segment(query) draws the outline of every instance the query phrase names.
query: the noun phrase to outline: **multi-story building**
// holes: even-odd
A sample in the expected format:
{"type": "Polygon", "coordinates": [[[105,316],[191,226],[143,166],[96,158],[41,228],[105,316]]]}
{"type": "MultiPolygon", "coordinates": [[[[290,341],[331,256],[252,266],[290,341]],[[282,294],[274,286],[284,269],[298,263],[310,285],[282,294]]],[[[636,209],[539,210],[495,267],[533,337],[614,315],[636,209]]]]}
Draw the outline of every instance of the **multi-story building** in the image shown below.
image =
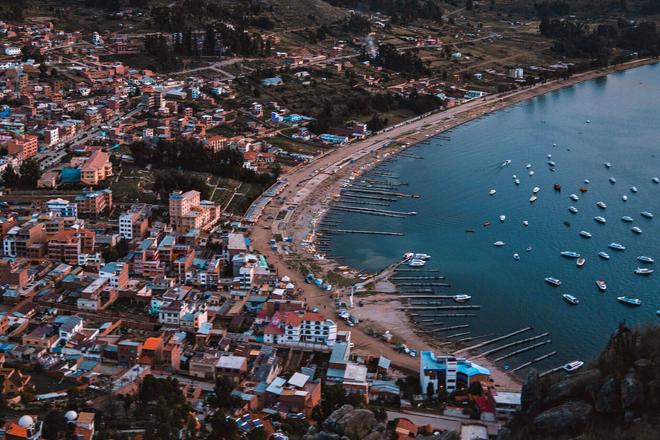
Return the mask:
{"type": "Polygon", "coordinates": [[[433,352],[427,351],[422,351],[420,357],[420,382],[421,392],[425,394],[430,392],[435,393],[441,388],[450,393],[459,388],[467,388],[473,382],[489,381],[490,375],[489,370],[463,358],[458,358],[452,355],[436,356],[433,352]]]}
{"type": "Polygon", "coordinates": [[[110,287],[121,289],[125,288],[128,284],[129,278],[129,269],[127,263],[117,262],[110,262],[101,267],[99,271],[99,278],[107,278],[109,283],[110,287]]]}
{"type": "Polygon", "coordinates": [[[124,239],[131,240],[135,238],[142,238],[146,235],[149,225],[149,219],[150,209],[148,205],[144,204],[137,204],[132,206],[129,210],[123,213],[119,217],[119,233],[124,239]]]}
{"type": "Polygon", "coordinates": [[[56,127],[49,127],[44,129],[44,141],[47,146],[53,146],[58,144],[60,140],[59,137],[59,129],[56,127]]]}
{"type": "Polygon", "coordinates": [[[37,136],[28,134],[23,134],[14,139],[8,140],[7,145],[8,151],[10,155],[15,156],[20,160],[24,160],[36,155],[38,151],[38,140],[37,136]]]}
{"type": "Polygon", "coordinates": [[[77,218],[78,212],[77,204],[61,198],[55,198],[57,199],[52,199],[46,202],[47,209],[58,217],[70,217],[77,218]]]}
{"type": "Polygon", "coordinates": [[[112,165],[109,154],[103,151],[95,151],[85,162],[80,168],[81,174],[81,182],[86,185],[98,185],[100,182],[113,175],[112,165]]]}
{"type": "Polygon", "coordinates": [[[38,223],[30,222],[24,225],[11,228],[5,236],[3,242],[3,248],[4,256],[9,257],[23,257],[31,259],[44,258],[46,251],[46,228],[44,223],[38,223]]]}
{"type": "Polygon", "coordinates": [[[180,192],[175,192],[169,195],[169,209],[170,223],[175,230],[182,232],[186,232],[192,229],[198,229],[202,230],[210,228],[220,218],[220,207],[213,203],[208,201],[200,201],[200,192],[193,190],[184,193],[180,192]]]}
{"type": "Polygon", "coordinates": [[[132,263],[132,270],[135,274],[147,277],[152,277],[160,275],[164,275],[165,270],[165,266],[161,261],[156,239],[152,238],[148,238],[143,240],[135,251],[132,263]]]}
{"type": "Polygon", "coordinates": [[[63,230],[55,234],[48,242],[48,257],[51,259],[62,261],[68,264],[77,264],[79,255],[85,253],[89,254],[93,252],[95,241],[95,232],[85,229],[72,230],[63,230]]]}
{"type": "Polygon", "coordinates": [[[281,315],[277,312],[273,317],[271,322],[264,331],[264,342],[287,345],[306,344],[314,344],[332,346],[335,344],[337,337],[337,326],[335,322],[322,316],[321,314],[310,312],[299,313],[293,312],[286,312],[281,315]]]}
{"type": "Polygon", "coordinates": [[[107,189],[97,191],[85,192],[81,195],[75,197],[75,200],[78,206],[78,211],[80,214],[96,216],[105,211],[112,209],[113,198],[112,197],[112,190],[107,189]]]}

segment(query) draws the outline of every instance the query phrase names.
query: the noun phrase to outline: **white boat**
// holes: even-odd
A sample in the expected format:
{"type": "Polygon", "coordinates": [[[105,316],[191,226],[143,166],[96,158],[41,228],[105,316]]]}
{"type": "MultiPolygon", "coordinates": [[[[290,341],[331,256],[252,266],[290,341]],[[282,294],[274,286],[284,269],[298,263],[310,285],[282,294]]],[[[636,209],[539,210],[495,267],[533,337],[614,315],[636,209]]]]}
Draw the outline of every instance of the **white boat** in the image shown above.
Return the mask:
{"type": "Polygon", "coordinates": [[[652,264],[654,263],[654,259],[650,257],[646,256],[638,256],[637,259],[638,261],[646,263],[652,264]]]}
{"type": "Polygon", "coordinates": [[[491,189],[489,192],[489,195],[494,196],[496,194],[496,190],[495,189],[491,189]]]}
{"type": "Polygon", "coordinates": [[[458,294],[453,297],[454,301],[457,302],[461,303],[469,301],[471,298],[471,296],[470,295],[462,294],[458,294]]]}
{"type": "Polygon", "coordinates": [[[591,238],[592,236],[592,234],[588,232],[583,230],[584,231],[580,231],[579,235],[585,238],[591,238]]]}
{"type": "Polygon", "coordinates": [[[598,280],[597,279],[596,284],[601,291],[606,291],[607,289],[607,285],[605,281],[603,280],[598,280]]]}
{"type": "Polygon", "coordinates": [[[504,215],[500,215],[499,218],[500,222],[503,222],[501,223],[505,222],[506,218],[506,216],[504,215]]]}
{"type": "Polygon", "coordinates": [[[535,194],[536,194],[540,191],[540,187],[534,187],[532,191],[534,195],[535,194]]]}
{"type": "Polygon", "coordinates": [[[528,176],[533,176],[534,175],[534,171],[532,170],[530,170],[528,174],[530,175],[528,176]]]}
{"type": "Polygon", "coordinates": [[[625,222],[632,222],[634,221],[632,217],[628,216],[624,216],[620,219],[625,222]]]}
{"type": "Polygon", "coordinates": [[[517,261],[518,259],[519,261],[520,257],[518,253],[514,253],[513,255],[513,259],[517,261]]]}
{"type": "Polygon", "coordinates": [[[525,220],[522,222],[523,226],[527,227],[529,224],[530,223],[526,220],[525,220]]]}
{"type": "Polygon", "coordinates": [[[403,254],[403,259],[405,260],[409,260],[413,258],[414,254],[413,252],[407,252],[403,254]]]}
{"type": "Polygon", "coordinates": [[[618,301],[627,305],[636,306],[640,306],[642,302],[641,301],[641,300],[637,298],[633,298],[625,296],[616,297],[618,301]]]}
{"type": "Polygon", "coordinates": [[[529,169],[533,166],[532,165],[528,163],[526,166],[527,169],[529,169]]]}
{"type": "Polygon", "coordinates": [[[614,177],[610,177],[609,180],[612,184],[615,184],[616,183],[616,179],[614,177]]]}
{"type": "Polygon", "coordinates": [[[519,179],[515,179],[514,182],[516,185],[520,185],[520,181],[519,179]]]}
{"type": "Polygon", "coordinates": [[[597,254],[603,259],[608,260],[610,259],[610,255],[603,251],[602,251],[597,254]]]}
{"type": "Polygon", "coordinates": [[[599,223],[604,224],[606,223],[606,219],[604,217],[600,216],[596,216],[595,218],[594,216],[594,220],[599,223]]]}
{"type": "Polygon", "coordinates": [[[644,211],[640,213],[642,216],[647,218],[651,219],[655,216],[650,212],[646,211],[644,211]]]}
{"type": "Polygon", "coordinates": [[[654,271],[654,269],[646,268],[639,268],[639,267],[635,269],[634,273],[638,275],[651,275],[654,271]]]}
{"type": "Polygon", "coordinates": [[[408,266],[413,267],[421,267],[425,266],[426,262],[427,261],[416,259],[412,259],[408,262],[408,266]]]}
{"type": "Polygon", "coordinates": [[[630,188],[631,192],[635,193],[639,192],[638,191],[637,187],[633,186],[630,188]]]}
{"type": "Polygon", "coordinates": [[[545,280],[547,283],[552,285],[556,287],[561,286],[561,282],[559,279],[551,277],[546,277],[545,280]]]}
{"type": "Polygon", "coordinates": [[[656,184],[660,183],[660,178],[656,177],[653,177],[652,179],[653,183],[657,183],[656,184]]]}
{"type": "Polygon", "coordinates": [[[588,118],[585,122],[585,123],[590,124],[591,122],[588,118]]]}
{"type": "Polygon", "coordinates": [[[573,372],[577,370],[583,366],[585,362],[579,361],[573,361],[568,363],[561,367],[567,372],[573,372]]]}
{"type": "Polygon", "coordinates": [[[504,246],[505,244],[505,242],[501,241],[497,241],[493,243],[494,246],[499,247],[504,246]]]}
{"type": "Polygon", "coordinates": [[[622,198],[622,199],[625,203],[628,199],[628,196],[627,195],[623,195],[622,198]]]}
{"type": "Polygon", "coordinates": [[[508,159],[504,161],[501,165],[501,167],[504,167],[509,165],[513,162],[512,161],[508,159]]]}
{"type": "Polygon", "coordinates": [[[584,181],[583,181],[585,184],[589,184],[590,182],[590,180],[588,179],[584,179],[584,181]]]}
{"type": "Polygon", "coordinates": [[[579,198],[576,194],[572,194],[569,196],[571,200],[576,201],[580,200],[579,199],[579,198]]]}
{"type": "Polygon", "coordinates": [[[605,162],[604,164],[606,168],[609,168],[607,169],[611,168],[611,163],[609,162],[605,162]]]}
{"type": "Polygon", "coordinates": [[[583,257],[581,257],[577,259],[576,263],[577,267],[583,267],[586,263],[586,259],[583,257]]]}
{"type": "Polygon", "coordinates": [[[533,195],[529,198],[529,202],[532,203],[533,203],[538,199],[537,196],[533,195]]]}
{"type": "Polygon", "coordinates": [[[576,207],[572,206],[571,205],[568,209],[571,213],[576,214],[578,213],[578,209],[576,207]]]}
{"type": "MultiPolygon", "coordinates": [[[[548,154],[547,157],[549,159],[553,158],[552,157],[552,154],[548,154]]],[[[556,144],[552,145],[555,146],[556,146],[556,144]]]]}
{"type": "Polygon", "coordinates": [[[604,202],[600,201],[596,203],[597,206],[602,209],[606,209],[607,207],[607,206],[604,202]]]}
{"type": "Polygon", "coordinates": [[[533,246],[529,246],[526,248],[526,252],[531,252],[533,248],[531,247],[533,246]]]}
{"type": "Polygon", "coordinates": [[[609,244],[609,246],[611,249],[620,250],[622,251],[626,249],[624,245],[623,245],[619,243],[613,242],[609,244]]]}
{"type": "Polygon", "coordinates": [[[565,257],[570,258],[579,258],[582,256],[578,253],[573,251],[562,251],[560,254],[565,257]]]}
{"type": "Polygon", "coordinates": [[[517,179],[517,175],[515,173],[512,177],[514,180],[517,179]]]}
{"type": "Polygon", "coordinates": [[[416,259],[427,260],[431,258],[431,255],[422,253],[415,253],[412,257],[416,259]]]}
{"type": "Polygon", "coordinates": [[[631,231],[637,234],[641,234],[642,232],[641,228],[640,228],[636,226],[635,226],[631,228],[631,231]]]}
{"type": "Polygon", "coordinates": [[[569,294],[563,294],[562,297],[569,303],[573,305],[575,305],[579,304],[579,300],[574,296],[569,294]]]}
{"type": "Polygon", "coordinates": [[[555,162],[550,160],[550,161],[547,162],[548,165],[552,167],[555,167],[556,166],[555,162]]]}

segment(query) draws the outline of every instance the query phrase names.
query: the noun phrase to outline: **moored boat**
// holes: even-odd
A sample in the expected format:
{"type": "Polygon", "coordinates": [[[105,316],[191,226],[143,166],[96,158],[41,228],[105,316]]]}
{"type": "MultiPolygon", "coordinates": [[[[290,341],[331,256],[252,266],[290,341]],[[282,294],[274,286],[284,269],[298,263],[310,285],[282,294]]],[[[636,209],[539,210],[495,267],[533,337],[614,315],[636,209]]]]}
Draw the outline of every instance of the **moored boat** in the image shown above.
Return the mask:
{"type": "Polygon", "coordinates": [[[533,203],[538,199],[537,196],[533,195],[529,198],[529,202],[532,203],[533,203]]]}
{"type": "Polygon", "coordinates": [[[571,205],[568,209],[571,213],[576,214],[578,213],[578,209],[576,207],[572,206],[571,205]]]}
{"type": "Polygon", "coordinates": [[[559,279],[552,277],[546,277],[544,280],[549,284],[550,284],[556,287],[561,286],[561,282],[559,279]]]}
{"type": "Polygon", "coordinates": [[[540,191],[540,187],[534,187],[532,191],[534,195],[535,194],[536,194],[540,191]]]}
{"type": "Polygon", "coordinates": [[[624,296],[619,296],[621,297],[617,297],[617,300],[622,303],[627,305],[636,306],[640,306],[642,302],[641,299],[624,296]]]}
{"type": "Polygon", "coordinates": [[[578,253],[573,251],[562,251],[560,254],[565,257],[570,258],[579,258],[582,256],[578,253]]]}
{"type": "Polygon", "coordinates": [[[527,227],[529,224],[530,223],[526,220],[525,220],[522,222],[523,226],[527,227]]]}
{"type": "Polygon", "coordinates": [[[610,183],[615,184],[616,182],[616,178],[612,177],[609,178],[610,183]]]}
{"type": "Polygon", "coordinates": [[[495,189],[491,189],[489,192],[489,195],[494,196],[496,194],[496,190],[495,189]]]}
{"type": "Polygon", "coordinates": [[[514,253],[513,255],[513,259],[517,261],[518,259],[519,261],[520,257],[518,253],[514,253]]]}
{"type": "Polygon", "coordinates": [[[564,300],[573,305],[575,305],[579,304],[579,300],[574,296],[569,294],[563,294],[562,296],[564,300]]]}
{"type": "Polygon", "coordinates": [[[638,255],[637,260],[645,263],[653,264],[654,263],[654,259],[650,257],[646,256],[639,256],[638,255]]]}
{"type": "Polygon", "coordinates": [[[628,199],[628,196],[627,195],[623,195],[622,198],[622,199],[625,203],[628,199]]]}
{"type": "Polygon", "coordinates": [[[554,190],[557,191],[561,191],[561,185],[559,183],[555,183],[554,186],[554,190]]]}
{"type": "Polygon", "coordinates": [[[592,234],[587,231],[583,231],[585,230],[579,232],[580,236],[584,237],[585,238],[591,238],[592,236],[592,234]]]}
{"type": "Polygon", "coordinates": [[[577,259],[576,263],[577,267],[583,267],[585,265],[586,261],[587,260],[583,257],[581,257],[577,259]]]}
{"type": "Polygon", "coordinates": [[[602,209],[606,209],[607,207],[607,206],[604,202],[600,201],[596,203],[597,206],[602,209]]]}
{"type": "Polygon", "coordinates": [[[530,170],[528,174],[530,175],[528,176],[533,176],[534,175],[534,171],[532,170],[530,170]]]}
{"type": "Polygon", "coordinates": [[[547,163],[548,165],[552,167],[556,166],[555,162],[551,160],[550,159],[547,163]]]}
{"type": "Polygon", "coordinates": [[[596,216],[595,218],[594,216],[594,220],[599,223],[604,224],[606,223],[606,219],[604,217],[600,216],[596,216]]]}
{"type": "Polygon", "coordinates": [[[520,185],[520,180],[516,178],[514,181],[514,182],[516,185],[520,185]]]}
{"type": "Polygon", "coordinates": [[[641,268],[639,267],[635,269],[634,273],[638,275],[651,275],[654,271],[654,269],[646,268],[641,268]]]}
{"type": "Polygon", "coordinates": [[[408,266],[413,267],[421,267],[425,266],[426,262],[426,261],[419,259],[412,259],[408,262],[408,266]]]}
{"type": "Polygon", "coordinates": [[[584,186],[583,186],[579,188],[579,190],[581,193],[585,193],[588,192],[588,188],[584,186]]]}
{"type": "Polygon", "coordinates": [[[572,194],[569,196],[571,200],[576,201],[580,200],[579,199],[579,198],[576,194],[572,194]]]}
{"type": "Polygon", "coordinates": [[[609,162],[605,162],[604,164],[606,168],[611,168],[611,163],[609,162]]]}
{"type": "Polygon", "coordinates": [[[631,192],[635,193],[639,192],[638,191],[637,187],[633,186],[630,188],[631,192]]]}
{"type": "Polygon", "coordinates": [[[585,362],[579,361],[573,361],[568,363],[561,367],[567,372],[572,372],[577,370],[583,366],[585,362]]]}
{"type": "Polygon", "coordinates": [[[656,177],[653,177],[652,179],[653,183],[657,183],[656,184],[660,183],[660,178],[656,177]]]}
{"type": "Polygon", "coordinates": [[[632,222],[634,221],[632,217],[628,216],[624,216],[620,219],[625,222],[632,222]]]}
{"type": "Polygon", "coordinates": [[[611,249],[620,250],[622,251],[626,249],[624,245],[623,245],[619,243],[613,242],[609,244],[609,246],[611,249]]]}
{"type": "Polygon", "coordinates": [[[497,241],[493,243],[494,246],[499,247],[504,246],[505,244],[505,242],[501,241],[497,241]]]}
{"type": "Polygon", "coordinates": [[[642,232],[641,228],[640,228],[636,226],[635,226],[631,228],[632,231],[637,234],[641,234],[642,232]]]}
{"type": "Polygon", "coordinates": [[[501,223],[505,222],[506,218],[506,216],[504,215],[500,215],[499,218],[500,222],[503,222],[501,223]]]}
{"type": "Polygon", "coordinates": [[[471,296],[470,295],[462,294],[458,294],[453,297],[454,301],[457,302],[461,303],[469,301],[471,298],[471,296]]]}
{"type": "Polygon", "coordinates": [[[602,251],[598,253],[599,257],[603,258],[601,259],[609,260],[610,258],[609,254],[603,251],[602,251]]]}
{"type": "Polygon", "coordinates": [[[605,281],[601,279],[600,279],[595,282],[600,291],[606,291],[607,289],[607,285],[605,281]]]}
{"type": "Polygon", "coordinates": [[[642,216],[647,218],[651,219],[655,216],[650,212],[646,211],[644,211],[640,213],[642,216]]]}

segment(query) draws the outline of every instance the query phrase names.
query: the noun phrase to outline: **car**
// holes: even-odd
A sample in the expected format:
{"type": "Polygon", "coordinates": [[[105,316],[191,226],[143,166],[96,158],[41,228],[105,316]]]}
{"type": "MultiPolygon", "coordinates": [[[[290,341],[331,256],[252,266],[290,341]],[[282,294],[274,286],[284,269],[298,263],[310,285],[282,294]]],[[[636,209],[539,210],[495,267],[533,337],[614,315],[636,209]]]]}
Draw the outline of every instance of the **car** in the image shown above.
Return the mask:
{"type": "Polygon", "coordinates": [[[310,310],[314,313],[317,313],[321,310],[317,307],[314,307],[310,310]]]}
{"type": "Polygon", "coordinates": [[[346,321],[346,323],[349,327],[353,327],[356,325],[354,324],[350,321],[346,321]]]}

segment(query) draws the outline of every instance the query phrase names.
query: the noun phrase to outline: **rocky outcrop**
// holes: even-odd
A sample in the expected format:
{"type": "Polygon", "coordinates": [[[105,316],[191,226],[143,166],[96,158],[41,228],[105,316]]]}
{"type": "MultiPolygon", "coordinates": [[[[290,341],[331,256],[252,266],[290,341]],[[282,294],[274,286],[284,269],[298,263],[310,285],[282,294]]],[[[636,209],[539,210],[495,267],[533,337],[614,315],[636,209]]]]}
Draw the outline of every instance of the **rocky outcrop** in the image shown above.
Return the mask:
{"type": "Polygon", "coordinates": [[[617,413],[621,409],[620,400],[621,399],[620,392],[620,385],[618,380],[614,378],[609,378],[601,387],[596,397],[595,404],[595,409],[598,413],[609,414],[617,413]]]}
{"type": "Polygon", "coordinates": [[[385,434],[385,425],[379,424],[373,412],[367,409],[356,409],[350,405],[345,405],[332,412],[321,425],[321,432],[310,431],[304,436],[304,440],[338,440],[342,439],[359,440],[385,440],[389,437],[385,434]]]}
{"type": "Polygon", "coordinates": [[[526,377],[522,387],[521,406],[521,412],[526,418],[530,418],[539,413],[542,409],[543,397],[542,388],[538,372],[536,369],[532,369],[526,377]]]}
{"type": "Polygon", "coordinates": [[[588,398],[592,401],[598,390],[598,386],[601,376],[600,372],[595,369],[591,369],[568,377],[552,385],[549,390],[544,400],[545,406],[552,406],[557,403],[573,399],[579,399],[588,398]]]}
{"type": "Polygon", "coordinates": [[[624,409],[630,409],[639,407],[643,401],[644,397],[644,392],[642,384],[638,379],[633,369],[626,374],[626,375],[621,382],[621,404],[624,409]]]}
{"type": "Polygon", "coordinates": [[[583,431],[589,422],[589,418],[592,412],[592,406],[582,401],[574,401],[565,403],[561,405],[542,412],[533,421],[533,426],[534,430],[541,434],[555,435],[560,434],[577,433],[583,431]]]}

